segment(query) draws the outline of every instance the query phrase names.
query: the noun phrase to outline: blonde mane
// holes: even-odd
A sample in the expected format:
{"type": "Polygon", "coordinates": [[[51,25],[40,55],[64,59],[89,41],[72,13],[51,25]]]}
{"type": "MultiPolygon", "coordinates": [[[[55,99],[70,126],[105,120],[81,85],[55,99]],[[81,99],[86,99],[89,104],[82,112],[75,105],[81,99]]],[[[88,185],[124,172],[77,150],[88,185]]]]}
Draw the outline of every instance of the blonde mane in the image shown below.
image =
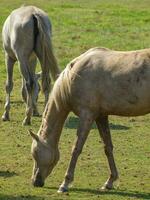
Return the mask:
{"type": "Polygon", "coordinates": [[[53,98],[57,108],[57,110],[61,110],[60,109],[63,105],[64,107],[68,106],[69,101],[68,101],[70,98],[70,90],[71,86],[70,71],[70,63],[69,63],[66,68],[62,71],[59,77],[56,81],[53,88],[52,93],[52,98],[53,98]]]}

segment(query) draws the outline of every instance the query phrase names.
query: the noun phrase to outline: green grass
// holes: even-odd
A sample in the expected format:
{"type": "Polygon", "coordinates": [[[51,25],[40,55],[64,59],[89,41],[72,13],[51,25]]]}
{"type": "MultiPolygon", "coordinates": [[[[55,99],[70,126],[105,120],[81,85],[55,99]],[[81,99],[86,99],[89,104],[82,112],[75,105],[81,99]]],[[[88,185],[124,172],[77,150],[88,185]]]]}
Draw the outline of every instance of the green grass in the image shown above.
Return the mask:
{"type": "MultiPolygon", "coordinates": [[[[58,195],[56,192],[59,185],[62,181],[69,161],[78,120],[72,113],[67,121],[63,130],[60,142],[60,149],[61,155],[60,160],[53,172],[47,180],[44,188],[33,188],[30,183],[30,179],[32,171],[32,159],[30,153],[31,139],[27,131],[29,127],[22,127],[22,121],[24,117],[25,107],[21,99],[20,89],[21,87],[21,77],[17,65],[14,71],[14,89],[11,97],[12,101],[11,108],[11,122],[4,122],[0,121],[0,200],[41,200],[58,199],[56,200],[67,199],[72,200],[83,199],[88,200],[101,199],[105,200],[150,199],[150,137],[149,133],[150,127],[150,115],[134,118],[128,118],[110,117],[110,124],[114,146],[114,152],[120,176],[120,180],[116,184],[116,189],[111,191],[101,192],[98,189],[106,180],[108,176],[108,170],[106,158],[103,151],[103,145],[100,139],[95,125],[94,124],[77,165],[75,175],[75,179],[68,195],[58,195]]],[[[55,52],[57,56],[59,64],[63,69],[70,60],[90,48],[96,46],[103,46],[119,50],[125,50],[140,49],[150,47],[150,0],[104,0],[100,1],[96,0],[35,0],[27,1],[17,0],[10,1],[6,0],[0,0],[0,31],[3,23],[10,12],[24,3],[36,5],[46,11],[50,17],[53,25],[53,41],[55,52]]],[[[0,39],[0,116],[2,116],[5,96],[5,85],[6,73],[4,63],[4,53],[2,49],[2,44],[0,39]]],[[[33,118],[32,123],[32,130],[37,131],[41,122],[41,118],[33,118]]],[[[41,113],[43,110],[43,97],[41,94],[39,102],[39,106],[41,113]]]]}

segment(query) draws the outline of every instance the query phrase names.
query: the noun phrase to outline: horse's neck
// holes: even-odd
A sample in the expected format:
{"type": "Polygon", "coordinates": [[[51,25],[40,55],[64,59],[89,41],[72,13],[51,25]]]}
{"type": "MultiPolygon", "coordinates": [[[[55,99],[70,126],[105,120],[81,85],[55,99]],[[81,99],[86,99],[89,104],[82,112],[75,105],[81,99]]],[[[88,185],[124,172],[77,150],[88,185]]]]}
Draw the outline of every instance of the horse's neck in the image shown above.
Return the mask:
{"type": "Polygon", "coordinates": [[[59,140],[60,136],[63,126],[64,123],[69,111],[64,108],[58,109],[57,109],[54,101],[48,103],[45,110],[43,117],[41,126],[39,131],[39,135],[49,143],[51,143],[53,145],[58,145],[59,140]]]}

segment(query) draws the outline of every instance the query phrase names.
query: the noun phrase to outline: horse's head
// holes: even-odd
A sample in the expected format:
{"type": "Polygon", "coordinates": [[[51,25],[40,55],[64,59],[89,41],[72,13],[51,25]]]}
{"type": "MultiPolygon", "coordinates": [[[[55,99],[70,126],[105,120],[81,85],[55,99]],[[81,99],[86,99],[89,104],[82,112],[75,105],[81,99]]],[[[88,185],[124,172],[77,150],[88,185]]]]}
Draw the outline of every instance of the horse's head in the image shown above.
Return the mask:
{"type": "Polygon", "coordinates": [[[32,176],[32,184],[36,187],[42,187],[46,178],[51,172],[54,167],[58,161],[59,159],[59,150],[52,147],[44,140],[39,136],[30,131],[30,135],[32,136],[33,140],[31,148],[31,152],[34,160],[34,164],[32,176]]]}

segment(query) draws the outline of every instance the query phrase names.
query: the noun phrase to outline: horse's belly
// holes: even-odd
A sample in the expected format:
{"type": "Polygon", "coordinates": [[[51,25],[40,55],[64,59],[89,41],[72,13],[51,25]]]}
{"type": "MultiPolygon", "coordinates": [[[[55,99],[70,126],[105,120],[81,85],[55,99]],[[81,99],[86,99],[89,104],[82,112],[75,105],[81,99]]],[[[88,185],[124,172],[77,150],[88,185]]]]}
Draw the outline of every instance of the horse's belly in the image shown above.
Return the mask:
{"type": "Polygon", "coordinates": [[[116,103],[108,104],[106,106],[106,101],[105,103],[102,107],[103,112],[108,114],[109,115],[129,116],[137,116],[144,115],[150,113],[150,99],[149,102],[143,99],[143,102],[139,100],[138,102],[138,99],[136,103],[136,101],[116,101],[116,103]]]}
{"type": "Polygon", "coordinates": [[[150,107],[149,109],[145,108],[147,109],[131,109],[123,110],[125,109],[121,110],[123,109],[117,110],[118,109],[110,111],[109,114],[110,115],[126,116],[139,116],[144,115],[150,113],[150,107]]]}

